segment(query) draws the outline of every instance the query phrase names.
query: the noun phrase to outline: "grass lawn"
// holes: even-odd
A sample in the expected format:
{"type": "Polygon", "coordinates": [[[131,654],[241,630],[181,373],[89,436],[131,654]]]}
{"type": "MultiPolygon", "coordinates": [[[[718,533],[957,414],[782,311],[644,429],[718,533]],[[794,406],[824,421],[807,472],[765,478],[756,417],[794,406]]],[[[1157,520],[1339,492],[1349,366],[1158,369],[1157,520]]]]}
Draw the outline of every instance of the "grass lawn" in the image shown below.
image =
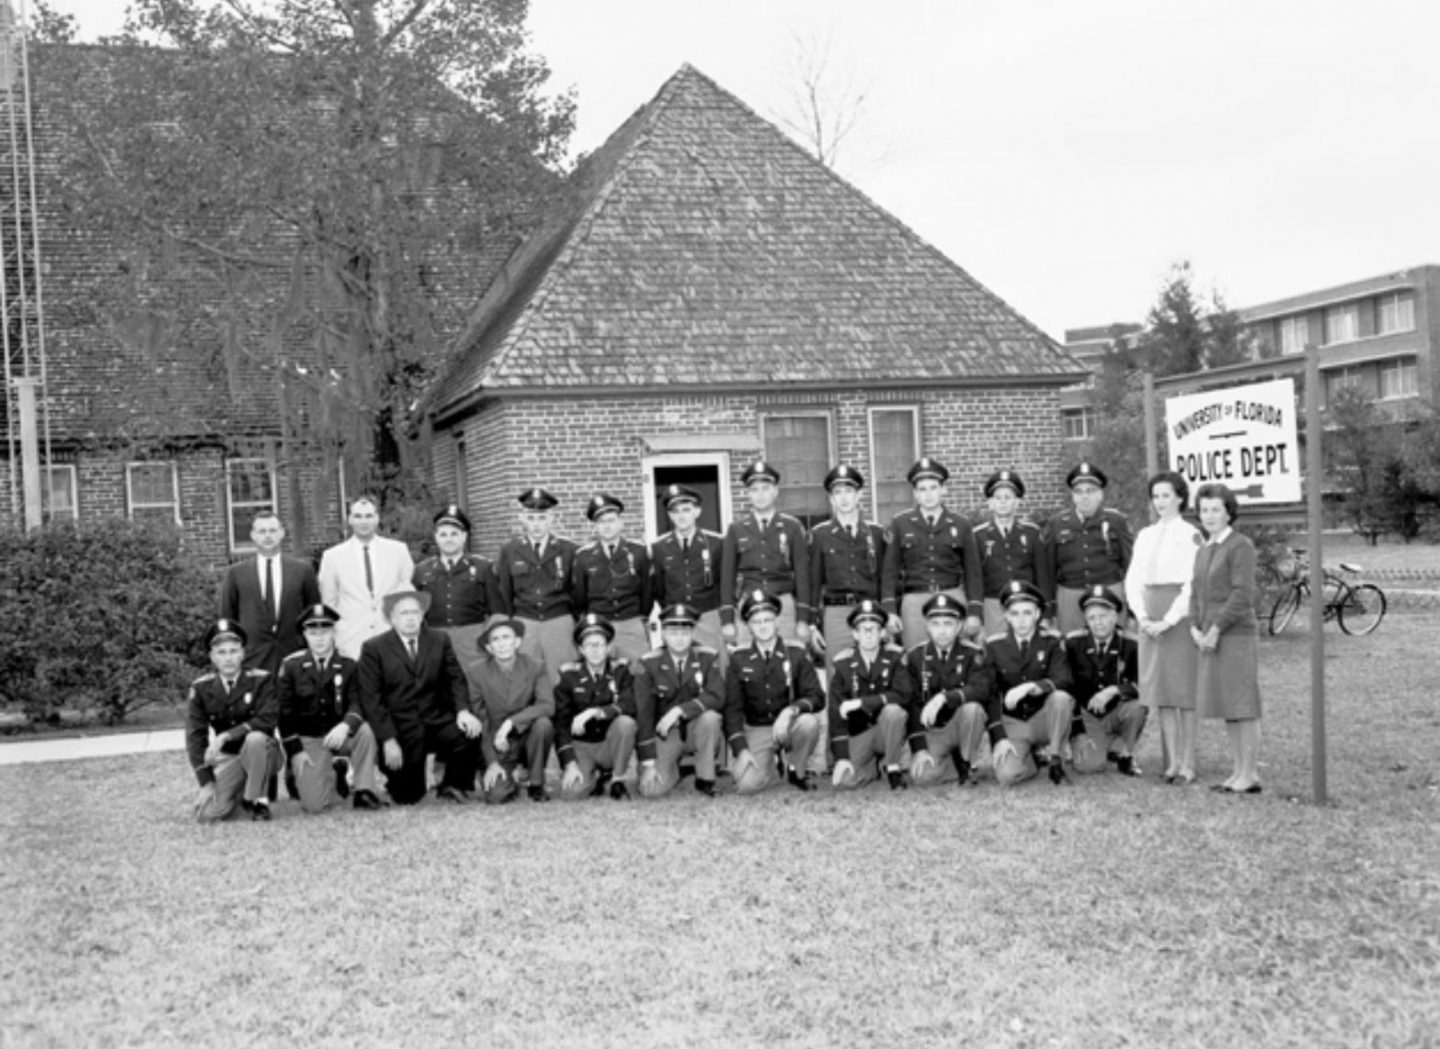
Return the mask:
{"type": "MultiPolygon", "coordinates": [[[[1440,1040],[1440,716],[1434,697],[1431,617],[1391,616],[1373,637],[1347,638],[1327,630],[1332,806],[1309,805],[1309,668],[1304,630],[1263,642],[1265,794],[1245,799],[1159,784],[1157,733],[1146,732],[1140,781],[1107,774],[1062,791],[1041,780],[1013,789],[797,794],[703,800],[687,789],[660,803],[439,808],[302,817],[293,802],[280,802],[275,823],[196,827],[187,816],[194,783],[178,754],[1,769],[0,1046],[488,1046],[949,1046],[1083,1047],[1430,1046],[1440,1040]]],[[[1201,741],[1201,783],[1217,783],[1229,769],[1219,724],[1205,724],[1201,741]]]]}

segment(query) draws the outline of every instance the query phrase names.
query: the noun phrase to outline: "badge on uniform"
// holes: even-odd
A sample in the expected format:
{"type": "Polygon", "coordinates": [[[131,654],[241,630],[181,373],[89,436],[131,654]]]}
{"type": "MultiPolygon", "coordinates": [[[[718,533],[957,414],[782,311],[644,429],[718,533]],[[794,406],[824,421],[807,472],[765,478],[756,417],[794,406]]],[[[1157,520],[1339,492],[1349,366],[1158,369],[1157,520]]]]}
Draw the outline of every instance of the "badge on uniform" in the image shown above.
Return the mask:
{"type": "Polygon", "coordinates": [[[251,692],[246,692],[243,697],[242,704],[248,708],[252,703],[253,695],[251,692]]]}

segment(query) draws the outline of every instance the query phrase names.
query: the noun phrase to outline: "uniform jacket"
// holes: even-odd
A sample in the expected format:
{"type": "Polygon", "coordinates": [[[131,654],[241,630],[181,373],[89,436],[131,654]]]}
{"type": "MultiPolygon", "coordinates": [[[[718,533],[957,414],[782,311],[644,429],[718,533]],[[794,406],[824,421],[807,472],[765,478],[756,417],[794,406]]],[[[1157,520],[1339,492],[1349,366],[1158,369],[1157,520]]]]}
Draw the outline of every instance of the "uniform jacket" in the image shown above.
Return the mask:
{"type": "Polygon", "coordinates": [[[682,551],[680,541],[674,530],[661,535],[652,548],[653,601],[661,609],[677,603],[685,603],[701,613],[716,611],[721,606],[720,577],[723,553],[723,539],[719,534],[698,528],[687,551],[682,551]]]}
{"type": "Polygon", "coordinates": [[[634,717],[636,713],[633,678],[630,668],[621,660],[607,659],[605,667],[596,675],[583,660],[564,664],[554,690],[556,710],[555,725],[555,743],[561,768],[574,759],[573,742],[602,743],[613,719],[622,715],[634,717]],[[590,708],[599,708],[602,714],[587,723],[581,736],[573,736],[570,723],[576,715],[590,708]]]}
{"type": "Polygon", "coordinates": [[[980,616],[983,611],[981,562],[972,527],[966,519],[943,507],[933,527],[927,524],[918,507],[896,515],[885,535],[886,546],[881,588],[882,600],[887,611],[895,613],[901,596],[913,592],[934,592],[960,587],[964,590],[970,616],[980,616]]]}
{"type": "Polygon", "coordinates": [[[1108,715],[1120,702],[1138,700],[1138,646],[1135,638],[1118,631],[1102,646],[1087,629],[1070,633],[1065,639],[1066,657],[1072,677],[1072,693],[1076,701],[1076,713],[1091,713],[1087,704],[1100,690],[1113,686],[1119,686],[1119,694],[1109,701],[1099,716],[1108,715]]]}
{"type": "Polygon", "coordinates": [[[735,622],[737,595],[760,586],[777,595],[794,595],[797,622],[809,623],[811,590],[808,541],[803,527],[795,517],[777,511],[773,513],[767,527],[762,530],[753,512],[735,517],[725,535],[722,546],[721,589],[721,621],[729,625],[735,622]]]}
{"type": "Polygon", "coordinates": [[[957,638],[943,656],[931,640],[918,644],[905,653],[899,686],[905,698],[909,714],[908,734],[912,750],[928,750],[926,734],[921,718],[925,705],[939,692],[945,695],[944,705],[936,720],[936,727],[943,727],[965,702],[988,704],[993,687],[992,671],[986,650],[970,641],[957,638]]]}
{"type": "Polygon", "coordinates": [[[284,555],[277,555],[279,601],[278,612],[274,603],[262,600],[262,568],[259,556],[248,558],[229,567],[221,586],[219,616],[239,623],[247,634],[245,665],[259,667],[276,674],[282,658],[306,646],[296,622],[302,611],[322,600],[314,568],[309,561],[284,555]]]}
{"type": "Polygon", "coordinates": [[[1054,585],[1051,556],[1045,546],[1044,534],[1038,525],[1026,518],[1016,518],[1004,534],[993,518],[975,526],[974,533],[982,565],[984,598],[998,599],[1007,583],[1017,579],[1035,584],[1050,603],[1054,601],[1054,585]]]}
{"type": "Polygon", "coordinates": [[[432,604],[425,617],[426,626],[449,628],[482,624],[501,607],[494,567],[487,558],[469,554],[459,557],[448,570],[439,556],[426,558],[414,569],[414,589],[430,593],[432,604]]]}
{"type": "Polygon", "coordinates": [[[466,679],[448,635],[423,627],[417,639],[417,657],[412,664],[403,641],[393,628],[363,643],[358,669],[358,687],[363,713],[381,744],[403,732],[410,736],[424,725],[436,726],[453,723],[458,713],[468,708],[468,688],[466,679]]]}
{"type": "Polygon", "coordinates": [[[1127,517],[1118,511],[1102,506],[1097,513],[1082,521],[1073,507],[1056,514],[1047,524],[1046,543],[1050,556],[1054,584],[1058,587],[1081,589],[1097,584],[1110,585],[1122,582],[1130,562],[1133,540],[1127,517]]]}
{"type": "Polygon", "coordinates": [[[1206,542],[1197,550],[1190,602],[1190,615],[1194,625],[1204,633],[1213,625],[1218,625],[1221,633],[1252,634],[1259,630],[1254,606],[1255,550],[1251,540],[1232,529],[1220,544],[1206,542]]]}
{"type": "Polygon", "coordinates": [[[769,657],[762,654],[756,642],[732,653],[726,675],[726,702],[723,728],[736,756],[747,748],[744,730],[746,726],[770,726],[785,707],[795,705],[801,713],[817,713],[824,707],[825,696],[816,671],[803,645],[778,639],[769,657]]]}
{"type": "Polygon", "coordinates": [[[1073,683],[1063,639],[1051,634],[1037,632],[1022,646],[1016,639],[1012,629],[988,638],[987,649],[992,665],[993,677],[991,699],[988,705],[988,727],[992,744],[1005,737],[1001,718],[1005,716],[1026,720],[1038,713],[1048,696],[1055,691],[1070,691],[1073,683]],[[1005,711],[1003,701],[1004,695],[1011,688],[1027,681],[1040,685],[1040,694],[1023,699],[1013,711],[1005,711]]]}
{"type": "Polygon", "coordinates": [[[828,686],[828,718],[832,752],[837,760],[849,758],[849,738],[874,728],[885,705],[906,706],[906,697],[902,687],[904,652],[900,646],[883,644],[868,667],[858,648],[847,648],[835,656],[828,686]],[[840,704],[855,699],[861,700],[862,708],[843,717],[840,712],[840,704]]]}
{"type": "Polygon", "coordinates": [[[279,728],[286,755],[292,757],[302,750],[302,737],[321,738],[343,720],[353,734],[365,720],[360,702],[356,662],[336,652],[332,653],[323,671],[318,661],[308,649],[293,653],[283,661],[277,680],[279,703],[279,728]]]}
{"type": "Polygon", "coordinates": [[[842,603],[836,599],[845,598],[847,603],[852,604],[863,598],[880,599],[880,580],[885,554],[885,530],[873,522],[859,521],[853,538],[838,521],[831,519],[816,525],[812,530],[810,538],[810,604],[819,617],[828,595],[831,604],[842,603]]]}
{"type": "Polygon", "coordinates": [[[273,675],[259,668],[248,668],[241,671],[228,693],[218,672],[206,673],[192,682],[187,698],[186,734],[187,756],[201,786],[214,781],[214,770],[203,762],[212,729],[221,740],[221,751],[228,754],[238,754],[247,734],[252,731],[268,735],[274,732],[278,718],[278,704],[273,675]]]}
{"type": "Polygon", "coordinates": [[[644,544],[624,539],[617,541],[612,554],[607,557],[602,543],[597,539],[579,548],[574,556],[571,587],[575,614],[597,613],[613,622],[640,617],[648,618],[653,606],[650,554],[644,544]]]}
{"type": "Polygon", "coordinates": [[[503,722],[509,720],[517,733],[523,733],[539,717],[554,718],[556,708],[554,686],[543,662],[517,652],[514,662],[507,672],[488,653],[469,665],[471,679],[470,708],[484,723],[482,750],[487,764],[498,759],[492,739],[503,722]]]}
{"type": "Polygon", "coordinates": [[[552,535],[547,538],[542,552],[537,553],[532,543],[525,537],[514,537],[502,546],[495,566],[501,611],[505,614],[541,621],[573,614],[574,607],[571,584],[576,546],[570,540],[552,535]]]}
{"type": "Polygon", "coordinates": [[[346,653],[357,652],[365,640],[383,633],[390,628],[382,609],[383,596],[411,587],[413,564],[408,547],[404,543],[376,535],[369,544],[373,591],[367,587],[363,545],[354,536],[326,550],[322,556],[319,577],[321,600],[332,607],[341,617],[336,626],[337,645],[346,653]]]}
{"type": "Polygon", "coordinates": [[[643,761],[656,759],[658,721],[675,706],[681,707],[683,722],[691,721],[707,710],[724,712],[725,700],[717,652],[693,641],[690,649],[683,659],[683,667],[665,645],[648,653],[637,662],[634,682],[639,760],[643,761]]]}

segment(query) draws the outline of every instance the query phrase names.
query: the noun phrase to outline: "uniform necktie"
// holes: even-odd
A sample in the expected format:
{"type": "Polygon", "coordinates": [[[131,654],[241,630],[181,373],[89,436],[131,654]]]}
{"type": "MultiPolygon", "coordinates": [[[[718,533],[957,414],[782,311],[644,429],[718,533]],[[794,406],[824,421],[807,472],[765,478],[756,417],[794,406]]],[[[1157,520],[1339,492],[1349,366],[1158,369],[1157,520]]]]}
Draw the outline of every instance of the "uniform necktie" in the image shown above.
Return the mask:
{"type": "Polygon", "coordinates": [[[925,517],[926,526],[932,529],[935,527],[936,521],[936,516],[927,514],[925,517]]]}
{"type": "Polygon", "coordinates": [[[373,571],[368,544],[362,546],[364,562],[366,583],[367,589],[372,597],[374,596],[374,584],[373,571]]]}
{"type": "Polygon", "coordinates": [[[273,571],[273,557],[264,558],[265,563],[264,584],[262,596],[263,602],[273,610],[275,605],[275,591],[273,571]]]}
{"type": "Polygon", "coordinates": [[[222,679],[226,695],[229,696],[232,692],[236,683],[234,680],[222,679]]]}
{"type": "Polygon", "coordinates": [[[682,554],[688,554],[688,550],[690,545],[690,538],[681,538],[681,546],[682,554]]]}
{"type": "Polygon", "coordinates": [[[410,660],[413,664],[417,658],[417,647],[414,639],[410,639],[406,641],[410,660]]]}
{"type": "Polygon", "coordinates": [[[856,536],[856,530],[854,524],[852,523],[844,526],[845,531],[850,540],[854,540],[856,536]]]}
{"type": "Polygon", "coordinates": [[[609,544],[604,544],[604,550],[606,561],[613,560],[614,554],[614,547],[609,544]]]}

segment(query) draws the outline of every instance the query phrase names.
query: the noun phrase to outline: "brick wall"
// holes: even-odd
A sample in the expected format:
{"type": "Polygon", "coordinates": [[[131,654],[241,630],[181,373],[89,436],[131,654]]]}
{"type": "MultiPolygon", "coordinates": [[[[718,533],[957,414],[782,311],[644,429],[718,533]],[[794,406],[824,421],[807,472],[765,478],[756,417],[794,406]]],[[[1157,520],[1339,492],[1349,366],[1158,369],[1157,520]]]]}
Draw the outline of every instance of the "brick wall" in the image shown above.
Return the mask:
{"type": "MultiPolygon", "coordinates": [[[[1065,504],[1063,477],[1070,464],[1062,446],[1057,390],[1024,388],[741,395],[709,397],[650,395],[615,397],[491,400],[470,416],[436,431],[433,447],[434,483],[441,492],[453,489],[456,431],[463,433],[466,448],[468,507],[474,526],[472,548],[490,557],[518,527],[518,493],[531,485],[546,488],[559,499],[556,531],[583,542],[592,532],[583,512],[586,501],[597,489],[617,494],[631,509],[630,534],[639,536],[644,493],[641,460],[647,454],[646,438],[662,434],[759,436],[759,415],[766,410],[800,406],[828,408],[833,414],[835,443],[840,457],[865,469],[870,459],[867,407],[884,404],[919,405],[923,451],[942,460],[952,470],[950,505],[970,514],[983,508],[983,480],[1001,466],[1020,470],[1027,482],[1029,507],[1048,509],[1065,504]]],[[[730,454],[733,505],[743,506],[739,478],[749,455],[730,454]]]]}

